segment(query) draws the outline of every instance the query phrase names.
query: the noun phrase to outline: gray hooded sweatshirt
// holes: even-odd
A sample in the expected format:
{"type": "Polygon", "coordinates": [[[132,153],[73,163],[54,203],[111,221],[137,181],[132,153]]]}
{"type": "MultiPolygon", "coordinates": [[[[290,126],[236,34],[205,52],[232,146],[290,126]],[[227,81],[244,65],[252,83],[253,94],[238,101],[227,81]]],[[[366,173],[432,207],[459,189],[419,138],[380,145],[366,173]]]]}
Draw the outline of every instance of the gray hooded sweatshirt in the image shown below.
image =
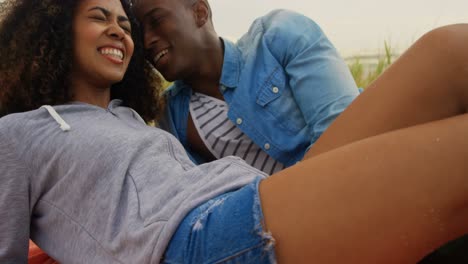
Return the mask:
{"type": "Polygon", "coordinates": [[[32,239],[53,258],[63,263],[159,263],[169,240],[186,214],[196,206],[220,194],[240,188],[259,176],[264,177],[263,173],[247,165],[240,158],[230,157],[196,167],[187,156],[183,148],[173,136],[159,129],[147,126],[135,111],[121,105],[121,100],[113,100],[106,109],[83,103],[76,103],[51,107],[43,107],[33,111],[8,115],[0,119],[0,263],[27,263],[28,239],[32,239]]]}

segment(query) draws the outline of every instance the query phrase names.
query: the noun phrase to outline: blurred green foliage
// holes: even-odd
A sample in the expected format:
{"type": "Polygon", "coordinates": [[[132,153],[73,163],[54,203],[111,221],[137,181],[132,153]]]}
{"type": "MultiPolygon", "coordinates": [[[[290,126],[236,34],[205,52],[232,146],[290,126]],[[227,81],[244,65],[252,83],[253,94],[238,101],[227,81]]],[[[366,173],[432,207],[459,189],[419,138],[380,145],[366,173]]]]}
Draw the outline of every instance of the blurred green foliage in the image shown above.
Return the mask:
{"type": "Polygon", "coordinates": [[[361,62],[360,56],[356,56],[349,66],[351,73],[355,80],[358,87],[365,88],[384,72],[385,69],[389,67],[392,63],[395,56],[396,56],[393,51],[389,44],[386,41],[384,44],[384,49],[385,53],[377,58],[377,65],[369,70],[367,66],[361,62]]]}

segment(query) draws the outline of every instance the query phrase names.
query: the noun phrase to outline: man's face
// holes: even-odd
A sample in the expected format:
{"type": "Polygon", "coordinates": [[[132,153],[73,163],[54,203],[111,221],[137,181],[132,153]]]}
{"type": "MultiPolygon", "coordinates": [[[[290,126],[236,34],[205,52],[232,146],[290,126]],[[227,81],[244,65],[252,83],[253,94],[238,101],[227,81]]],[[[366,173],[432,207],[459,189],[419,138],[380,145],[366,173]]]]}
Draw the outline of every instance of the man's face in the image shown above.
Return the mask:
{"type": "Polygon", "coordinates": [[[190,3],[185,0],[139,0],[135,2],[135,12],[138,19],[143,27],[144,33],[144,44],[147,51],[147,58],[154,66],[167,80],[172,81],[186,78],[194,69],[195,65],[194,58],[198,28],[196,24],[194,12],[190,3]]]}

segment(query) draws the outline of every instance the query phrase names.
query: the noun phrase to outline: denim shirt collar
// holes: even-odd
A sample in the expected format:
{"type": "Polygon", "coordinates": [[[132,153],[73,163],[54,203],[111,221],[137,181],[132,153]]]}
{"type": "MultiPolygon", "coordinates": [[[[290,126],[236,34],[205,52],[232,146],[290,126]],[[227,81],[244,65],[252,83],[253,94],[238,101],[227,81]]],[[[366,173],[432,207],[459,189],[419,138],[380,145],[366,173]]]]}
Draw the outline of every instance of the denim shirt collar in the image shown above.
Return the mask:
{"type": "Polygon", "coordinates": [[[174,81],[174,83],[166,89],[164,90],[163,94],[170,97],[174,97],[180,93],[178,92],[183,92],[183,94],[191,94],[191,89],[190,85],[186,84],[185,82],[181,80],[176,80],[178,81],[174,81]]]}
{"type": "Polygon", "coordinates": [[[234,88],[238,86],[239,79],[240,73],[240,68],[241,60],[240,52],[237,48],[234,43],[226,39],[221,38],[224,44],[224,59],[220,81],[220,84],[228,88],[234,88]]]}

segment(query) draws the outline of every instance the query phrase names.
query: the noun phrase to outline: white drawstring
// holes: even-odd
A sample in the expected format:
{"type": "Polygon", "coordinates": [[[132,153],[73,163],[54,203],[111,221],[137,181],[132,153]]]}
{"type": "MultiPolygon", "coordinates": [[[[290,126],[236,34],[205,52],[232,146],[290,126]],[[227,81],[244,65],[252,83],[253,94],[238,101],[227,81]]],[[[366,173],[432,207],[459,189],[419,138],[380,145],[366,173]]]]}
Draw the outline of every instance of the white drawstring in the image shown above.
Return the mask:
{"type": "Polygon", "coordinates": [[[70,125],[67,124],[55,110],[52,106],[48,105],[44,105],[40,107],[43,108],[45,108],[48,112],[53,118],[60,126],[61,129],[65,132],[70,130],[71,129],[70,125]]]}

